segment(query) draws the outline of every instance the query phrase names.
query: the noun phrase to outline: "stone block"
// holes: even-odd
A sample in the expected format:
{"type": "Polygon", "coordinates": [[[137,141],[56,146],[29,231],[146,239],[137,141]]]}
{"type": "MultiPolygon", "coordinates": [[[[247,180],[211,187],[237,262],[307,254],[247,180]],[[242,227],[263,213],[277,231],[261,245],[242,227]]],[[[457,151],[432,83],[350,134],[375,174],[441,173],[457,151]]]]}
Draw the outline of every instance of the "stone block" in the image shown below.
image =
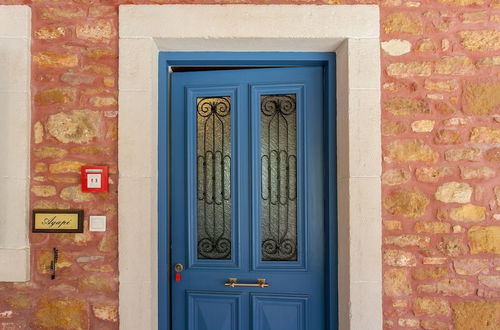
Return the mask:
{"type": "Polygon", "coordinates": [[[489,263],[488,259],[468,258],[463,259],[456,259],[452,262],[456,273],[460,275],[476,275],[482,272],[487,272],[489,267],[489,263]]]}
{"type": "Polygon", "coordinates": [[[450,329],[450,325],[447,323],[441,321],[433,320],[422,320],[420,326],[425,330],[448,330],[450,329]]]}
{"type": "Polygon", "coordinates": [[[471,147],[466,147],[468,148],[464,148],[450,149],[445,151],[445,159],[448,161],[479,161],[480,159],[481,150],[477,148],[471,147]]]}
{"type": "Polygon", "coordinates": [[[35,144],[38,144],[43,142],[44,136],[44,128],[42,124],[39,121],[35,123],[33,129],[33,137],[35,144]]]}
{"type": "Polygon", "coordinates": [[[391,169],[384,172],[382,176],[382,183],[384,184],[393,186],[394,185],[399,185],[408,182],[411,177],[411,174],[409,170],[404,168],[401,168],[397,169],[391,169]]]}
{"type": "Polygon", "coordinates": [[[85,17],[86,13],[82,8],[76,7],[69,7],[67,8],[59,6],[57,7],[45,7],[40,9],[40,16],[42,19],[58,21],[60,20],[64,20],[85,17]]]}
{"type": "Polygon", "coordinates": [[[37,300],[32,321],[32,325],[36,328],[43,329],[89,329],[88,308],[87,303],[82,299],[73,298],[67,297],[63,298],[49,295],[43,295],[37,300]]]}
{"type": "Polygon", "coordinates": [[[406,115],[425,114],[430,113],[429,105],[425,100],[412,98],[402,97],[396,97],[387,100],[384,104],[384,110],[392,114],[397,115],[406,115]]]}
{"type": "Polygon", "coordinates": [[[391,245],[395,245],[401,247],[416,246],[420,248],[424,248],[428,246],[430,242],[430,238],[425,236],[408,234],[403,235],[395,236],[386,236],[384,239],[384,244],[391,245]]]}
{"type": "Polygon", "coordinates": [[[61,75],[61,81],[71,85],[75,85],[90,84],[94,82],[95,78],[94,76],[85,74],[66,72],[61,75]]]}
{"type": "Polygon", "coordinates": [[[447,129],[441,129],[439,130],[438,130],[434,139],[434,143],[441,145],[460,144],[462,143],[462,139],[461,134],[459,131],[447,129]]]}
{"type": "Polygon", "coordinates": [[[80,173],[81,171],[81,167],[85,165],[86,164],[78,161],[62,161],[60,162],[54,163],[49,165],[49,172],[53,174],[70,173],[80,173]]]}
{"type": "Polygon", "coordinates": [[[96,43],[106,43],[110,42],[112,38],[116,36],[116,30],[111,20],[100,20],[96,21],[90,21],[86,23],[76,25],[76,38],[96,43]]]}
{"type": "Polygon", "coordinates": [[[411,218],[417,218],[422,217],[425,213],[426,208],[429,203],[429,199],[421,192],[417,190],[412,190],[401,189],[390,192],[384,199],[383,204],[386,210],[393,215],[406,217],[411,218]]]}
{"type": "Polygon", "coordinates": [[[420,167],[416,169],[415,174],[418,181],[428,183],[433,183],[438,182],[441,178],[449,176],[453,174],[453,171],[451,167],[434,167],[420,167]]]}
{"type": "Polygon", "coordinates": [[[384,293],[388,296],[393,296],[391,297],[400,296],[406,296],[411,295],[412,291],[411,285],[409,281],[408,274],[408,270],[401,268],[393,268],[385,271],[384,274],[383,285],[384,283],[384,293]]]}
{"type": "Polygon", "coordinates": [[[448,276],[449,272],[447,267],[438,266],[435,266],[431,267],[424,267],[416,268],[413,272],[413,276],[412,274],[413,279],[420,281],[439,279],[443,278],[448,276]]]}
{"type": "Polygon", "coordinates": [[[61,191],[60,196],[63,200],[67,200],[72,201],[78,203],[88,202],[94,200],[94,196],[90,193],[82,192],[81,189],[80,185],[75,185],[77,186],[72,186],[63,188],[61,191]]]}
{"type": "Polygon", "coordinates": [[[66,104],[73,103],[76,97],[76,90],[73,88],[64,88],[59,87],[55,88],[52,88],[40,91],[35,94],[35,104],[39,106],[56,105],[62,105],[66,104]]]}
{"type": "Polygon", "coordinates": [[[435,194],[435,198],[440,201],[446,203],[468,203],[470,202],[473,190],[471,186],[466,183],[452,182],[448,182],[439,186],[435,194]]]}
{"type": "Polygon", "coordinates": [[[386,119],[382,119],[381,128],[381,132],[382,136],[396,136],[406,132],[407,129],[405,123],[400,121],[386,119]]]}
{"type": "Polygon", "coordinates": [[[66,28],[63,26],[47,26],[38,29],[34,32],[34,36],[36,39],[45,40],[50,40],[59,39],[64,37],[66,33],[66,28]]]}
{"type": "Polygon", "coordinates": [[[46,125],[47,130],[51,136],[52,136],[62,143],[87,143],[94,139],[98,135],[101,122],[101,117],[98,112],[87,110],[73,110],[69,112],[63,112],[52,115],[50,115],[46,125]]]}
{"type": "Polygon", "coordinates": [[[385,146],[385,151],[384,160],[387,162],[406,162],[413,161],[432,162],[436,162],[439,156],[438,153],[420,139],[406,139],[402,140],[396,140],[389,143],[385,146]]]}
{"type": "Polygon", "coordinates": [[[34,53],[33,58],[33,62],[41,67],[54,68],[67,68],[74,67],[78,65],[78,58],[76,54],[72,54],[49,52],[37,52],[39,53],[34,53]]]}
{"type": "Polygon", "coordinates": [[[500,226],[472,226],[468,231],[469,246],[472,254],[483,253],[489,253],[500,254],[500,226]]]}
{"type": "Polygon", "coordinates": [[[479,143],[492,144],[496,144],[500,143],[500,128],[498,127],[474,127],[471,132],[471,136],[470,138],[471,142],[479,143]]]}
{"type": "Polygon", "coordinates": [[[449,279],[444,279],[437,282],[436,286],[438,294],[445,296],[455,296],[464,297],[472,295],[475,291],[475,285],[472,283],[464,279],[454,278],[449,279]]]}
{"type": "Polygon", "coordinates": [[[391,266],[404,267],[414,267],[416,264],[416,259],[414,255],[410,252],[405,251],[401,250],[386,249],[383,253],[384,264],[391,266]]]}
{"type": "Polygon", "coordinates": [[[485,286],[491,289],[496,290],[500,290],[500,275],[480,275],[478,276],[479,282],[480,284],[485,286]]]}
{"type": "Polygon", "coordinates": [[[404,33],[414,35],[422,34],[423,30],[423,24],[421,20],[418,16],[411,15],[403,12],[396,12],[387,16],[383,21],[382,25],[384,30],[386,34],[397,33],[404,33]]]}
{"type": "Polygon", "coordinates": [[[411,125],[412,131],[415,132],[421,133],[430,132],[434,129],[435,121],[431,120],[418,120],[411,123],[411,125]]]}
{"type": "Polygon", "coordinates": [[[500,31],[497,29],[493,29],[489,30],[480,30],[460,31],[459,35],[461,39],[461,45],[466,49],[472,51],[495,51],[500,49],[500,31]]]}
{"type": "Polygon", "coordinates": [[[485,166],[477,167],[473,167],[461,166],[460,168],[461,174],[461,178],[464,179],[470,179],[485,180],[493,178],[496,174],[495,170],[489,167],[485,166]]]}
{"type": "Polygon", "coordinates": [[[488,149],[485,153],[485,158],[487,161],[496,162],[500,162],[500,148],[496,147],[498,148],[494,148],[488,149]]]}
{"type": "Polygon", "coordinates": [[[117,101],[115,97],[105,97],[95,96],[90,99],[90,104],[95,107],[100,107],[115,106],[117,105],[117,101]]]}
{"type": "Polygon", "coordinates": [[[428,90],[447,92],[452,92],[458,89],[458,85],[457,80],[453,79],[454,80],[436,80],[426,79],[424,83],[424,88],[428,90]]]}
{"type": "Polygon", "coordinates": [[[47,185],[34,185],[31,187],[31,191],[35,196],[42,197],[48,197],[56,195],[57,192],[55,186],[47,185]]]}
{"type": "Polygon", "coordinates": [[[44,147],[38,147],[33,149],[33,155],[37,158],[61,158],[65,156],[66,156],[67,152],[66,150],[60,148],[47,146],[42,146],[44,147]]]}
{"type": "Polygon", "coordinates": [[[432,71],[432,62],[424,62],[412,61],[414,62],[401,63],[403,62],[392,63],[387,66],[387,75],[400,78],[417,77],[427,77],[431,75],[432,71]]]}
{"type": "Polygon", "coordinates": [[[400,221],[392,220],[385,220],[383,221],[384,227],[385,229],[390,231],[401,230],[402,230],[402,225],[400,221]]]}
{"type": "Polygon", "coordinates": [[[435,64],[435,73],[439,74],[448,75],[470,75],[472,74],[477,70],[471,58],[464,56],[442,56],[435,64]]]}
{"type": "Polygon", "coordinates": [[[465,6],[478,5],[482,5],[484,4],[484,0],[437,0],[441,3],[453,5],[458,6],[465,6]]]}
{"type": "Polygon", "coordinates": [[[411,44],[410,42],[406,40],[396,39],[391,39],[393,40],[386,41],[381,43],[381,47],[388,55],[393,56],[400,56],[409,53],[411,50],[411,44]]]}
{"type": "Polygon", "coordinates": [[[500,323],[500,301],[483,301],[464,301],[453,303],[452,308],[453,312],[452,316],[454,329],[459,330],[469,330],[473,329],[490,330],[497,330],[500,323]]]}
{"type": "Polygon", "coordinates": [[[118,306],[114,305],[106,304],[96,304],[92,306],[92,310],[96,318],[100,319],[101,320],[113,322],[118,322],[118,306]]]}
{"type": "Polygon", "coordinates": [[[446,222],[438,222],[422,221],[418,221],[420,222],[416,222],[414,228],[415,232],[419,233],[440,234],[445,233],[449,233],[451,230],[451,224],[446,222]]]}
{"type": "Polygon", "coordinates": [[[413,300],[413,307],[414,313],[418,316],[428,316],[430,317],[445,316],[449,315],[450,311],[450,307],[447,301],[444,299],[436,297],[415,297],[413,300]]]}
{"type": "Polygon", "coordinates": [[[449,257],[455,257],[459,256],[464,255],[468,252],[467,247],[462,237],[453,235],[455,236],[446,236],[442,237],[440,242],[437,244],[437,248],[440,252],[449,257]]]}
{"type": "Polygon", "coordinates": [[[462,90],[463,110],[466,114],[473,115],[487,115],[500,112],[500,80],[492,80],[486,81],[482,81],[470,81],[465,83],[462,90]]]}
{"type": "Polygon", "coordinates": [[[468,204],[455,208],[450,209],[449,215],[452,220],[464,222],[476,222],[480,221],[485,220],[486,212],[485,207],[471,204],[468,204]]]}

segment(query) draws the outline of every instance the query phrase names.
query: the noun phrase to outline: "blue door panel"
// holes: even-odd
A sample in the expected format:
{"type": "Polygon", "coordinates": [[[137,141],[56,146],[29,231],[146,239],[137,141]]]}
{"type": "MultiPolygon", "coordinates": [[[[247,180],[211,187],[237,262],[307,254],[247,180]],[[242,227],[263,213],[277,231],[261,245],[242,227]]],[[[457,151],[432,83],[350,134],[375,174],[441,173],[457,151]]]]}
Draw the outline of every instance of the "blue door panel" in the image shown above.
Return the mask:
{"type": "Polygon", "coordinates": [[[307,322],[308,297],[304,297],[287,295],[280,296],[276,295],[252,295],[252,330],[304,330],[308,329],[307,322]]]}
{"type": "Polygon", "coordinates": [[[188,303],[188,330],[241,330],[240,323],[241,308],[240,304],[241,298],[239,295],[233,295],[225,293],[209,292],[205,293],[199,292],[186,292],[188,303]]]}
{"type": "MultiPolygon", "coordinates": [[[[238,250],[233,249],[230,260],[206,260],[197,258],[197,211],[196,198],[189,198],[197,195],[197,179],[196,138],[186,138],[187,149],[185,153],[187,158],[186,163],[186,198],[188,205],[185,216],[187,220],[185,230],[189,238],[185,243],[185,250],[188,254],[180,259],[188,260],[189,268],[211,268],[215,267],[230,268],[238,268],[240,257],[238,250]]],[[[206,97],[227,96],[235,106],[235,108],[239,108],[239,95],[241,91],[241,86],[193,87],[186,86],[185,89],[187,109],[196,109],[196,99],[200,97],[206,97]]],[[[237,166],[238,157],[231,157],[230,162],[230,168],[233,169],[231,192],[232,208],[231,226],[232,230],[231,240],[232,246],[239,246],[239,226],[240,222],[237,217],[239,206],[240,194],[237,189],[239,178],[237,166]]],[[[231,148],[231,154],[235,154],[239,152],[237,147],[238,134],[235,134],[240,131],[236,126],[238,123],[238,112],[231,112],[231,139],[233,142],[231,148]]],[[[186,137],[196,137],[196,116],[185,113],[186,127],[186,137]]]]}
{"type": "MultiPolygon", "coordinates": [[[[255,133],[252,136],[252,164],[253,192],[252,197],[253,231],[252,252],[253,250],[252,268],[256,270],[272,269],[277,270],[282,269],[286,272],[292,269],[299,269],[306,270],[306,253],[308,249],[305,244],[305,231],[307,218],[304,213],[305,209],[302,201],[307,195],[307,191],[305,183],[305,170],[300,161],[304,156],[305,145],[304,134],[306,127],[305,123],[304,104],[306,97],[306,88],[315,89],[312,85],[316,80],[304,78],[304,83],[300,84],[278,84],[266,85],[258,84],[250,86],[251,90],[251,131],[255,133]],[[260,217],[262,188],[259,180],[262,176],[261,167],[265,165],[261,159],[260,154],[261,147],[260,138],[263,133],[260,126],[261,117],[260,102],[262,96],[275,94],[296,94],[297,131],[297,159],[295,168],[298,178],[296,186],[297,201],[297,261],[262,261],[262,249],[266,247],[261,243],[261,227],[262,225],[260,217]]],[[[321,98],[321,94],[316,96],[321,98]]],[[[321,116],[321,106],[319,108],[321,116]]],[[[321,91],[321,87],[317,90],[321,91]]]]}
{"type": "Polygon", "coordinates": [[[171,168],[172,266],[179,263],[184,266],[178,282],[172,267],[172,326],[174,330],[280,329],[325,329],[325,283],[324,198],[324,122],[323,67],[318,67],[278,68],[172,73],[171,151],[171,168]],[[297,259],[290,261],[266,261],[262,259],[261,212],[260,100],[262,95],[291,94],[296,95],[297,145],[296,167],[297,179],[297,259]],[[229,97],[231,101],[231,237],[231,255],[225,260],[199,258],[198,251],[197,195],[198,191],[197,179],[196,100],[203,97],[229,97]],[[257,278],[264,278],[271,286],[265,288],[247,287],[230,288],[224,285],[228,278],[237,278],[239,283],[256,283],[257,278]]]}

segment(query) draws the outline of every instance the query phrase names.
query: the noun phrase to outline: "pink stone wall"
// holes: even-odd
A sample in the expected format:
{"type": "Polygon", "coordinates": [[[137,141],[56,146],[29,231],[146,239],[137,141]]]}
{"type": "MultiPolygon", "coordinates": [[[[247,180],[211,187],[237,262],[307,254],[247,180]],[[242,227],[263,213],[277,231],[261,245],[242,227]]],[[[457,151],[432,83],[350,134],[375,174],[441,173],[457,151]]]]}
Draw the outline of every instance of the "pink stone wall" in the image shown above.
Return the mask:
{"type": "Polygon", "coordinates": [[[381,7],[382,76],[383,194],[384,326],[388,328],[459,329],[500,329],[500,181],[498,177],[500,131],[500,1],[466,0],[441,0],[437,1],[390,1],[381,7]]]}
{"type": "Polygon", "coordinates": [[[117,5],[112,2],[84,1],[34,1],[29,3],[32,9],[32,119],[33,123],[31,160],[32,164],[31,208],[66,208],[85,209],[85,232],[81,234],[31,234],[32,267],[30,283],[0,283],[0,329],[118,329],[117,170],[117,70],[118,64],[117,5]],[[89,164],[106,165],[110,167],[111,184],[109,193],[91,194],[81,193],[79,183],[80,166],[89,164]],[[88,215],[107,215],[107,231],[103,233],[88,231],[88,215]],[[49,267],[53,247],[57,247],[60,252],[55,280],[51,280],[49,267]]]}
{"type": "MultiPolygon", "coordinates": [[[[381,13],[383,176],[383,233],[384,327],[392,329],[500,329],[500,181],[497,174],[500,160],[500,0],[450,0],[316,1],[270,0],[264,4],[379,4],[381,13]]],[[[85,210],[86,229],[89,215],[106,215],[109,219],[107,233],[61,234],[32,234],[32,280],[27,283],[0,283],[0,329],[118,329],[117,200],[117,46],[118,42],[117,19],[118,5],[128,3],[263,3],[258,1],[195,1],[19,0],[0,0],[0,4],[29,4],[33,10],[32,63],[33,122],[31,208],[80,208],[85,210]],[[79,167],[85,164],[109,165],[111,170],[110,193],[84,194],[79,191],[79,167]],[[61,250],[57,279],[51,280],[47,268],[53,246],[61,250]]]]}

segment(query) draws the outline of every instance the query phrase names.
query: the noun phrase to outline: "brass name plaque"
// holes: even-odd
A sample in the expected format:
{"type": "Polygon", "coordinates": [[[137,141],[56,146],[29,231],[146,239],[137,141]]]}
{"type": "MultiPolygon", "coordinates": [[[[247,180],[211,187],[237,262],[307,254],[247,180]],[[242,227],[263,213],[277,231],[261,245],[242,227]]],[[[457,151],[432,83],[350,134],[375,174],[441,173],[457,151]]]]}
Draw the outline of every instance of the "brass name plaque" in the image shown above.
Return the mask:
{"type": "Polygon", "coordinates": [[[83,233],[83,210],[34,210],[33,213],[32,228],[32,232],[37,233],[83,233]]]}

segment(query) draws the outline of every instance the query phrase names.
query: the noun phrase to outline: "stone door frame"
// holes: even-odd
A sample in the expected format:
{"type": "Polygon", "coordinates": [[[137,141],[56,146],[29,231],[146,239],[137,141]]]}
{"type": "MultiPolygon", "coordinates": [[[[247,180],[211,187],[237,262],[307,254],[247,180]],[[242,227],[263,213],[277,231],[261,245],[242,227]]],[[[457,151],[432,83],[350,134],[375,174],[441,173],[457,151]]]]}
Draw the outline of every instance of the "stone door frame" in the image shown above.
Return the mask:
{"type": "Polygon", "coordinates": [[[119,187],[119,215],[120,329],[157,329],[158,304],[157,217],[157,169],[158,54],[162,51],[298,51],[337,52],[337,73],[338,235],[339,325],[341,329],[382,329],[381,191],[380,82],[379,7],[370,5],[325,6],[299,5],[121,5],[119,12],[119,187]]]}

